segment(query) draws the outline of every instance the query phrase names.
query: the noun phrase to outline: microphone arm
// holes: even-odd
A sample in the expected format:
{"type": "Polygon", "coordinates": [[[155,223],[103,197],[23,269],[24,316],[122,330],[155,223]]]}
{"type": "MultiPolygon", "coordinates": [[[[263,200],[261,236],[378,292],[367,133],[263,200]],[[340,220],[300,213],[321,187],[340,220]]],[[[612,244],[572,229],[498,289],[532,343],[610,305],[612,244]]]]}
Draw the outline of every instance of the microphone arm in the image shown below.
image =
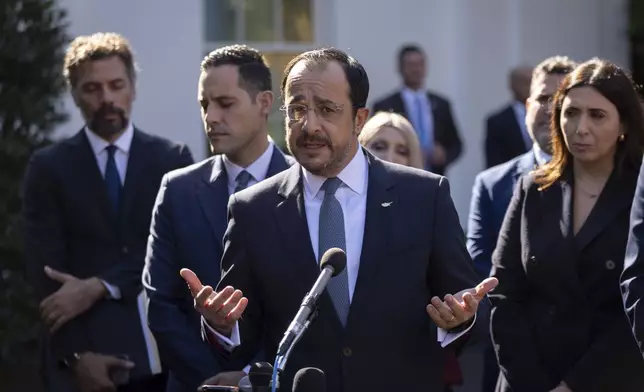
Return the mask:
{"type": "Polygon", "coordinates": [[[285,354],[281,357],[277,367],[278,371],[278,374],[283,371],[290,356],[293,349],[302,337],[304,333],[317,316],[319,311],[317,307],[315,307],[315,310],[304,324],[302,327],[300,332],[294,338],[285,354]]]}

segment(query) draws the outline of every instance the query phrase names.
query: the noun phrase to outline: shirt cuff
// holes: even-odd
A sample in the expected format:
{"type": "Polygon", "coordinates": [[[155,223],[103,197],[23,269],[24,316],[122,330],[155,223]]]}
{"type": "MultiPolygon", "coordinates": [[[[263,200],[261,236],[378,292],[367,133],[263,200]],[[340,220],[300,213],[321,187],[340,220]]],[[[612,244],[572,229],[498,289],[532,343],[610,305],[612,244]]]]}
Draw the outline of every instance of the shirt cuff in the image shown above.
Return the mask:
{"type": "MultiPolygon", "coordinates": [[[[223,335],[218,332],[210,326],[202,315],[202,322],[211,334],[216,338],[217,342],[221,347],[230,352],[235,348],[241,344],[238,322],[236,322],[232,330],[230,338],[223,335]]],[[[248,370],[245,367],[244,371],[248,370]]],[[[250,366],[247,367],[250,368],[250,366]]]]}
{"type": "Polygon", "coordinates": [[[105,287],[109,294],[109,299],[120,300],[121,298],[121,293],[119,288],[110,284],[104,280],[101,280],[101,282],[105,287]]]}
{"type": "Polygon", "coordinates": [[[473,319],[468,327],[458,331],[459,332],[451,332],[447,330],[441,328],[437,328],[437,340],[443,348],[454,342],[468,332],[474,325],[476,321],[477,316],[475,312],[473,319]]]}
{"type": "Polygon", "coordinates": [[[247,365],[243,370],[248,376],[251,366],[251,365],[247,365]]]}

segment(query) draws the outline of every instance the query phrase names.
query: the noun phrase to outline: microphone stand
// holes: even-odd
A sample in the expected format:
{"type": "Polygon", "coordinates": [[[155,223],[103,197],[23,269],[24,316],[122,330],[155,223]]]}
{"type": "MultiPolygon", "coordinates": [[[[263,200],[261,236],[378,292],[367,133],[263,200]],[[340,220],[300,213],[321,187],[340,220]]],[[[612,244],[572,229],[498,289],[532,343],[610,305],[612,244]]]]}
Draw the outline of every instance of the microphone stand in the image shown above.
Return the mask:
{"type": "Polygon", "coordinates": [[[276,357],[274,384],[275,388],[272,390],[277,391],[279,388],[279,376],[283,371],[295,345],[297,344],[311,323],[316,317],[319,311],[316,305],[314,312],[312,312],[310,316],[303,326],[300,332],[295,337],[284,355],[276,357]]]}

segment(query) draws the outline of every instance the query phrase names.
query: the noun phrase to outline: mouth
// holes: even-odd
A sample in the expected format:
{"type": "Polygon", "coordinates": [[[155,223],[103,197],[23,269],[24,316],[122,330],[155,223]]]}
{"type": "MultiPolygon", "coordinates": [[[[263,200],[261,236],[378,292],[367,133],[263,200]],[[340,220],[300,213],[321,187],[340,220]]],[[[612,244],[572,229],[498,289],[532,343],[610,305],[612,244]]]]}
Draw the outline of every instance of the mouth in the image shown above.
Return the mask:
{"type": "Polygon", "coordinates": [[[578,143],[573,143],[572,146],[577,149],[587,149],[591,147],[591,145],[590,144],[578,143]]]}
{"type": "Polygon", "coordinates": [[[325,147],[326,145],[325,143],[315,142],[305,142],[301,144],[302,147],[308,149],[319,149],[325,147]]]}
{"type": "Polygon", "coordinates": [[[218,133],[208,133],[208,137],[211,138],[218,138],[228,136],[228,134],[226,133],[216,132],[218,133]]]}

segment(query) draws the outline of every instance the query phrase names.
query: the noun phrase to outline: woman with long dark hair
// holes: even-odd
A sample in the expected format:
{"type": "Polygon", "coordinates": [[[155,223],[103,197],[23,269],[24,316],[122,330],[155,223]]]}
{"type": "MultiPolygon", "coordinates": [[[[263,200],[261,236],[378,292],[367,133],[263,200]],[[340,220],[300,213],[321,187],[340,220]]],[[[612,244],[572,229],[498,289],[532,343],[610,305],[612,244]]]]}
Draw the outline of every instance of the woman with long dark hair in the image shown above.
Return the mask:
{"type": "Polygon", "coordinates": [[[611,392],[644,391],[644,362],[633,337],[622,304],[619,284],[629,227],[629,209],[634,192],[644,149],[644,121],[641,107],[631,79],[621,68],[605,60],[593,59],[580,65],[564,79],[551,104],[552,161],[520,179],[501,230],[493,259],[492,275],[500,280],[497,289],[489,295],[492,302],[491,331],[501,371],[497,391],[533,392],[564,391],[582,392],[601,391],[611,392]]]}

